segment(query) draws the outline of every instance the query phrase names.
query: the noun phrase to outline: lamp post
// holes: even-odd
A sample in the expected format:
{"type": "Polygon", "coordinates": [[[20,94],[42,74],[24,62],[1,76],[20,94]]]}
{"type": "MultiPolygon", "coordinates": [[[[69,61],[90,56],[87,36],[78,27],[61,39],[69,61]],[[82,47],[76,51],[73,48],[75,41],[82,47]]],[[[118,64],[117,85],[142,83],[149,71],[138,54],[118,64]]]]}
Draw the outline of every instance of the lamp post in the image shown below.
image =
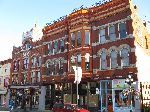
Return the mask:
{"type": "Polygon", "coordinates": [[[126,79],[125,84],[126,82],[129,86],[129,90],[130,98],[130,104],[131,108],[130,112],[132,112],[132,93],[134,92],[134,88],[132,88],[133,86],[131,85],[135,83],[133,79],[131,74],[130,73],[126,79]]]}
{"type": "Polygon", "coordinates": [[[82,71],[81,67],[76,66],[72,66],[74,71],[75,71],[75,79],[74,83],[76,83],[76,87],[77,97],[77,106],[78,104],[78,98],[79,100],[78,91],[78,84],[80,83],[82,76],[82,71]]]}

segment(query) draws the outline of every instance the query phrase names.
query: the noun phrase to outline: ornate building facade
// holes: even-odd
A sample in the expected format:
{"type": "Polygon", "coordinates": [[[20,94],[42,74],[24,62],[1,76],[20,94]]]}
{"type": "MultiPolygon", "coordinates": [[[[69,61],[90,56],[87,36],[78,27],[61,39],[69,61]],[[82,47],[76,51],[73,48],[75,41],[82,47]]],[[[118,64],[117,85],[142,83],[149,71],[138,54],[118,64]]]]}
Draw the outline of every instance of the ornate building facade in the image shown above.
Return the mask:
{"type": "MultiPolygon", "coordinates": [[[[137,63],[137,60],[139,56],[136,51],[139,47],[146,51],[149,49],[149,35],[144,25],[138,18],[137,11],[137,7],[133,5],[131,0],[111,0],[101,4],[97,3],[95,6],[88,8],[82,8],[73,12],[67,16],[62,17],[57,21],[48,24],[43,29],[43,36],[37,41],[32,42],[32,37],[28,31],[23,37],[22,46],[18,47],[19,48],[14,47],[12,52],[11,87],[12,98],[17,99],[21,101],[24,100],[23,104],[18,102],[18,105],[27,106],[28,104],[30,108],[36,107],[42,110],[52,108],[54,103],[61,101],[65,103],[76,103],[78,99],[78,104],[83,107],[95,111],[99,110],[104,111],[119,111],[123,109],[127,111],[134,110],[139,111],[140,107],[139,104],[140,100],[130,94],[123,96],[122,91],[129,88],[129,85],[125,84],[127,76],[130,74],[136,83],[139,79],[140,75],[138,71],[139,67],[137,63]],[[78,89],[76,83],[74,83],[75,78],[73,66],[80,67],[82,68],[82,78],[80,84],[78,84],[78,89]],[[18,92],[18,98],[14,97],[18,92]]],[[[132,86],[136,91],[139,88],[138,83],[132,86]]]]}

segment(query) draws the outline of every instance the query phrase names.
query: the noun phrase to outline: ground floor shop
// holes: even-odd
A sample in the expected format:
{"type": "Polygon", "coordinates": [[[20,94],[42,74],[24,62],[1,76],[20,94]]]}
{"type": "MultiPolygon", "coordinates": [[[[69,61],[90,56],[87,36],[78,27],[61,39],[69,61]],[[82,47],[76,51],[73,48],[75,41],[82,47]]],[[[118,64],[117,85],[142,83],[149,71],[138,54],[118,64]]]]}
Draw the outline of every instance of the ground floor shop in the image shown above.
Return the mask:
{"type": "Polygon", "coordinates": [[[140,100],[136,94],[131,91],[135,90],[134,91],[138,88],[138,84],[135,84],[130,92],[129,87],[125,82],[125,79],[114,79],[112,80],[104,80],[89,82],[83,82],[78,85],[78,93],[77,92],[77,88],[75,83],[59,83],[45,86],[46,93],[45,100],[45,107],[46,109],[50,109],[52,108],[54,103],[58,102],[69,103],[74,103],[76,104],[78,99],[78,105],[79,105],[90,110],[94,112],[98,111],[105,112],[121,112],[119,111],[125,112],[136,111],[136,112],[140,111],[140,100]]]}
{"type": "Polygon", "coordinates": [[[39,106],[39,86],[11,86],[9,92],[9,102],[14,102],[10,104],[12,104],[14,108],[30,109],[36,108],[37,110],[39,106]]]}

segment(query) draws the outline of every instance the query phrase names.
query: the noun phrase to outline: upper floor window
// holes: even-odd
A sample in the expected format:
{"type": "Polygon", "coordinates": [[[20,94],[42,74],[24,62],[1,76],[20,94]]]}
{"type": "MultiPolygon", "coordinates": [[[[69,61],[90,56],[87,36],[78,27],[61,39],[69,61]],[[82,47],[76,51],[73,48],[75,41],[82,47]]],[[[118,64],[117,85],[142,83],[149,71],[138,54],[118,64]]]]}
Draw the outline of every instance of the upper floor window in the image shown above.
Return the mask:
{"type": "Polygon", "coordinates": [[[31,72],[31,82],[34,83],[36,82],[36,79],[35,72],[31,72]]]}
{"type": "Polygon", "coordinates": [[[77,62],[78,66],[81,66],[81,62],[82,58],[81,60],[81,54],[77,54],[77,62]]]}
{"type": "Polygon", "coordinates": [[[77,46],[80,47],[81,45],[81,32],[79,30],[77,33],[77,46]]]}
{"type": "Polygon", "coordinates": [[[57,73],[57,62],[55,60],[53,63],[53,75],[56,75],[57,73]]]}
{"type": "Polygon", "coordinates": [[[28,69],[29,59],[27,58],[26,57],[23,61],[23,67],[24,69],[28,69]]]}
{"type": "Polygon", "coordinates": [[[36,57],[34,55],[32,58],[32,67],[35,67],[36,65],[36,57]]]}
{"type": "Polygon", "coordinates": [[[50,75],[51,73],[51,63],[49,62],[47,62],[46,67],[46,75],[50,75]]]}
{"type": "Polygon", "coordinates": [[[111,68],[116,68],[117,66],[117,52],[114,50],[112,50],[110,54],[111,62],[111,68]]]}
{"type": "Polygon", "coordinates": [[[85,45],[90,45],[90,33],[87,29],[87,31],[85,31],[85,45]]]}
{"type": "Polygon", "coordinates": [[[63,61],[61,60],[59,60],[59,74],[62,75],[63,73],[63,61]]]}
{"type": "Polygon", "coordinates": [[[37,81],[40,82],[41,76],[40,71],[38,71],[37,74],[37,81]]]}
{"type": "Polygon", "coordinates": [[[120,39],[125,38],[126,38],[127,34],[126,29],[126,23],[120,23],[119,26],[119,35],[120,39]]]}
{"type": "Polygon", "coordinates": [[[19,68],[19,60],[15,61],[14,62],[14,70],[18,70],[19,68]]]}
{"type": "Polygon", "coordinates": [[[55,55],[58,51],[58,42],[56,40],[54,43],[54,53],[55,55]]]}
{"type": "Polygon", "coordinates": [[[36,60],[37,62],[37,66],[40,67],[42,62],[41,56],[39,58],[38,56],[36,60]]]}
{"type": "Polygon", "coordinates": [[[101,66],[100,64],[101,70],[105,70],[107,66],[107,63],[106,54],[103,50],[101,54],[100,62],[101,66]]]}
{"type": "Polygon", "coordinates": [[[24,45],[25,50],[29,50],[31,47],[30,43],[28,42],[26,42],[25,47],[24,45]]]}
{"type": "Polygon", "coordinates": [[[48,43],[48,54],[52,54],[53,52],[53,50],[52,43],[48,43]]]}
{"type": "Polygon", "coordinates": [[[129,54],[128,49],[124,48],[121,50],[121,65],[124,66],[129,66],[129,54]]]}
{"type": "Polygon", "coordinates": [[[71,33],[71,47],[74,48],[75,46],[75,34],[73,33],[71,33]]]}
{"type": "Polygon", "coordinates": [[[88,53],[86,53],[85,58],[85,69],[86,71],[90,70],[90,54],[88,53]]]}
{"type": "Polygon", "coordinates": [[[109,26],[109,37],[111,41],[114,41],[116,38],[115,30],[115,26],[109,26]]]}
{"type": "Polygon", "coordinates": [[[106,42],[105,33],[105,29],[100,29],[99,34],[99,42],[101,43],[105,43],[106,42]]]}
{"type": "Polygon", "coordinates": [[[64,50],[64,40],[61,40],[60,43],[60,51],[63,52],[64,50]]]}

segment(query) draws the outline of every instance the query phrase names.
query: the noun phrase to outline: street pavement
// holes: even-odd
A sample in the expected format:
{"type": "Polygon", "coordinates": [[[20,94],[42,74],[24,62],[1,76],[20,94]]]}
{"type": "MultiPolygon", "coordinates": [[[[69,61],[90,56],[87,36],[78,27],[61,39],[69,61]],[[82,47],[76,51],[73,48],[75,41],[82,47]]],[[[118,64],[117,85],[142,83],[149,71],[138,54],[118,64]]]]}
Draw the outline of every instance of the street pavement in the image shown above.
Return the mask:
{"type": "MultiPolygon", "coordinates": [[[[40,111],[36,109],[30,110],[19,109],[17,108],[18,109],[13,109],[11,112],[54,112],[50,110],[48,110],[40,111]]],[[[0,106],[0,112],[10,112],[9,110],[8,108],[0,106]]]]}
{"type": "Polygon", "coordinates": [[[0,106],[0,112],[9,112],[9,109],[4,107],[0,106]]]}

